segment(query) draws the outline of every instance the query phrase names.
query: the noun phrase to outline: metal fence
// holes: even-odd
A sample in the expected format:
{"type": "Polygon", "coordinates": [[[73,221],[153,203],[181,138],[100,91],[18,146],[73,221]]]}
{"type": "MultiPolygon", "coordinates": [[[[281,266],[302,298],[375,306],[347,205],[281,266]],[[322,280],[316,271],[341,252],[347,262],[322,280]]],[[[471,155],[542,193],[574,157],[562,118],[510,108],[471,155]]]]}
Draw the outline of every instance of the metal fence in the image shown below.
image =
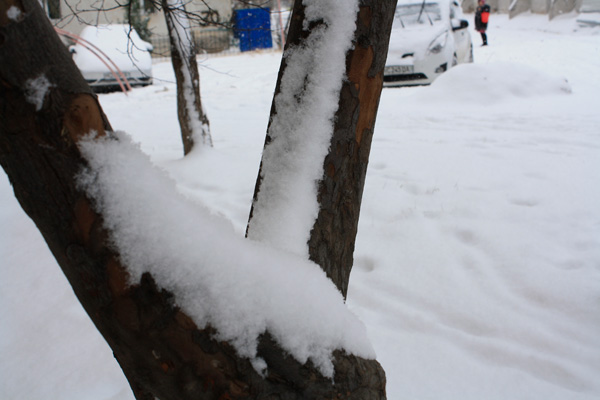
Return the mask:
{"type": "MultiPolygon", "coordinates": [[[[206,27],[202,28],[198,27],[192,29],[193,37],[198,55],[225,55],[258,48],[268,48],[272,45],[274,49],[281,48],[291,12],[290,10],[267,12],[266,16],[257,12],[247,13],[249,17],[243,14],[244,10],[237,10],[236,21],[232,28],[220,27],[210,28],[206,27]],[[265,40],[265,28],[269,41],[267,46],[265,40]]],[[[153,35],[151,39],[154,48],[153,53],[153,58],[170,58],[170,43],[168,35],[153,35]]]]}
{"type": "MultiPolygon", "coordinates": [[[[203,29],[193,31],[193,36],[196,47],[197,54],[210,54],[233,53],[239,52],[239,48],[235,42],[231,29],[203,29]]],[[[153,36],[151,39],[154,49],[152,54],[153,58],[170,58],[170,45],[169,36],[153,36]]]]}
{"type": "MultiPolygon", "coordinates": [[[[220,29],[205,29],[193,31],[193,36],[196,48],[197,55],[221,55],[236,54],[240,52],[240,38],[235,36],[232,29],[218,28],[220,29]]],[[[170,41],[168,35],[154,35],[150,40],[153,46],[153,50],[152,55],[153,59],[170,58],[170,41]]],[[[281,36],[279,31],[272,31],[273,43],[273,49],[277,49],[281,48],[281,36]]]]}

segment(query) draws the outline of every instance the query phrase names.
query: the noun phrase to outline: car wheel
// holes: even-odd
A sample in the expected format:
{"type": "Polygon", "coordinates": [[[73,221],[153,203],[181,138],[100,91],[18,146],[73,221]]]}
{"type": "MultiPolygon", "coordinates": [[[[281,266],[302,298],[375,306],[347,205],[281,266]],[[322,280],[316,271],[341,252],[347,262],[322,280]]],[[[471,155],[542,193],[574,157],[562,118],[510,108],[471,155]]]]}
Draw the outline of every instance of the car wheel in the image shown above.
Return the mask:
{"type": "Polygon", "coordinates": [[[451,66],[453,67],[457,65],[458,63],[458,61],[456,53],[454,53],[452,59],[452,61],[451,66]]]}

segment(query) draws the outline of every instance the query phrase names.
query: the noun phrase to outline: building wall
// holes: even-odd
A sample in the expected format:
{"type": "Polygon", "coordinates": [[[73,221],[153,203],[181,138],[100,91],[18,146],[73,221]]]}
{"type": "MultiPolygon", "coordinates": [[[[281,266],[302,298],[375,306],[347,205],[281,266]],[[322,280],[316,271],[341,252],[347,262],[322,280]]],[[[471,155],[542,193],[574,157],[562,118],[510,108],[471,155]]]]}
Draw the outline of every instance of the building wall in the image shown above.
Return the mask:
{"type": "MultiPolygon", "coordinates": [[[[490,7],[492,13],[508,13],[509,8],[513,0],[486,0],[486,2],[490,7]]],[[[462,4],[463,11],[467,13],[473,13],[477,7],[478,0],[464,0],[462,4]]],[[[547,1],[543,0],[541,1],[547,1]]]]}
{"type": "Polygon", "coordinates": [[[533,13],[545,14],[548,13],[549,8],[550,4],[550,0],[530,0],[531,2],[531,7],[530,11],[533,13]]]}
{"type": "MultiPolygon", "coordinates": [[[[60,2],[60,18],[52,18],[52,22],[58,27],[78,35],[87,24],[94,25],[116,23],[124,23],[126,19],[126,11],[124,7],[118,7],[117,0],[55,0],[60,2]]],[[[231,19],[232,0],[193,0],[186,4],[186,10],[195,13],[214,22],[227,22],[231,19]]],[[[167,30],[162,11],[155,11],[149,15],[150,19],[149,26],[155,35],[167,35],[167,30]]],[[[52,7],[52,0],[43,0],[47,13],[52,7]]],[[[199,29],[203,26],[196,24],[199,29]]]]}
{"type": "MultiPolygon", "coordinates": [[[[120,9],[112,9],[118,6],[116,0],[60,0],[60,18],[51,18],[54,25],[75,34],[79,34],[86,25],[96,25],[114,23],[122,23],[124,20],[124,11],[120,9]],[[107,11],[100,11],[99,7],[104,7],[107,11]]],[[[46,7],[48,0],[44,0],[46,7]]]]}
{"type": "MultiPolygon", "coordinates": [[[[595,2],[600,4],[600,0],[487,0],[487,4],[489,4],[493,13],[508,13],[512,17],[527,11],[538,14],[549,14],[549,18],[561,14],[579,10],[585,2],[595,2]]],[[[477,6],[477,0],[464,0],[462,5],[464,12],[469,13],[473,13],[477,6]]]]}

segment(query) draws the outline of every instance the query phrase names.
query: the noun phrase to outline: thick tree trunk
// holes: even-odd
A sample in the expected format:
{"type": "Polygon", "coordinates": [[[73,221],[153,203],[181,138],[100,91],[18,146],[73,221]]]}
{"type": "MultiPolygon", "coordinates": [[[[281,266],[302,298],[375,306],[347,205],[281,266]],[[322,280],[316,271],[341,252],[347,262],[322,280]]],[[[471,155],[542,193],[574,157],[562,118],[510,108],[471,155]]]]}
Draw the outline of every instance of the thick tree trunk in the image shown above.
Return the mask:
{"type": "MultiPolygon", "coordinates": [[[[329,153],[323,161],[324,173],[319,185],[318,199],[319,213],[312,230],[308,244],[310,259],[321,266],[346,298],[351,270],[361,202],[373,132],[383,81],[383,75],[396,0],[362,0],[356,21],[357,27],[353,40],[354,48],[348,52],[346,62],[346,77],[339,96],[339,107],[335,117],[335,123],[329,153]]],[[[304,6],[302,1],[295,1],[286,49],[302,44],[311,31],[305,29],[304,6]]],[[[281,82],[287,66],[284,56],[280,69],[275,96],[280,92],[281,82]]],[[[260,171],[253,196],[255,204],[263,181],[260,171]]],[[[270,122],[278,111],[273,100],[270,122]]],[[[265,148],[271,141],[271,137],[267,134],[265,148]]],[[[253,217],[254,203],[250,215],[250,222],[253,217]]],[[[247,233],[253,227],[249,223],[247,233]]]]}
{"type": "Polygon", "coordinates": [[[184,400],[189,399],[342,399],[366,400],[385,399],[385,375],[376,360],[365,360],[339,352],[334,352],[335,382],[325,378],[309,363],[302,365],[284,353],[267,333],[260,338],[258,354],[268,365],[264,378],[256,372],[248,359],[240,358],[228,343],[215,340],[212,328],[199,329],[192,320],[174,305],[172,294],[156,286],[153,276],[145,274],[137,285],[129,286],[126,270],[108,241],[109,233],[103,227],[102,216],[94,211],[88,199],[75,182],[75,177],[86,164],[77,147],[77,140],[93,131],[100,135],[110,135],[111,128],[96,99],[53,30],[36,0],[1,0],[0,8],[0,162],[10,180],[20,204],[39,229],[82,305],[111,348],[138,399],[184,400]]]}
{"type": "Polygon", "coordinates": [[[177,110],[185,156],[193,149],[196,140],[200,139],[203,143],[212,147],[212,140],[209,125],[209,120],[202,107],[200,91],[200,79],[197,64],[195,46],[184,4],[178,0],[161,0],[162,6],[169,34],[171,55],[171,59],[176,79],[177,93],[177,110]]]}

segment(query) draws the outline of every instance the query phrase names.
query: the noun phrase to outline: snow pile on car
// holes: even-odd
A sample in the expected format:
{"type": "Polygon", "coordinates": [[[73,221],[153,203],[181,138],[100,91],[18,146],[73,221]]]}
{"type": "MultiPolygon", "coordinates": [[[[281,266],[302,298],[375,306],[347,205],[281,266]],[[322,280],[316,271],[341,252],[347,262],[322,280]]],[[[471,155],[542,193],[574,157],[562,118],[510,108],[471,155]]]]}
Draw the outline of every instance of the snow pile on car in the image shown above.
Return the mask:
{"type": "Polygon", "coordinates": [[[110,71],[105,62],[114,63],[123,71],[131,70],[135,72],[140,71],[151,71],[152,67],[152,63],[151,58],[148,52],[152,47],[150,43],[143,41],[135,31],[127,25],[117,24],[110,25],[88,26],[82,31],[81,37],[85,41],[80,45],[76,45],[76,51],[72,58],[82,72],[106,72],[110,71]],[[93,46],[88,46],[86,42],[90,42],[93,46]],[[85,47],[92,47],[90,50],[85,47]]]}

